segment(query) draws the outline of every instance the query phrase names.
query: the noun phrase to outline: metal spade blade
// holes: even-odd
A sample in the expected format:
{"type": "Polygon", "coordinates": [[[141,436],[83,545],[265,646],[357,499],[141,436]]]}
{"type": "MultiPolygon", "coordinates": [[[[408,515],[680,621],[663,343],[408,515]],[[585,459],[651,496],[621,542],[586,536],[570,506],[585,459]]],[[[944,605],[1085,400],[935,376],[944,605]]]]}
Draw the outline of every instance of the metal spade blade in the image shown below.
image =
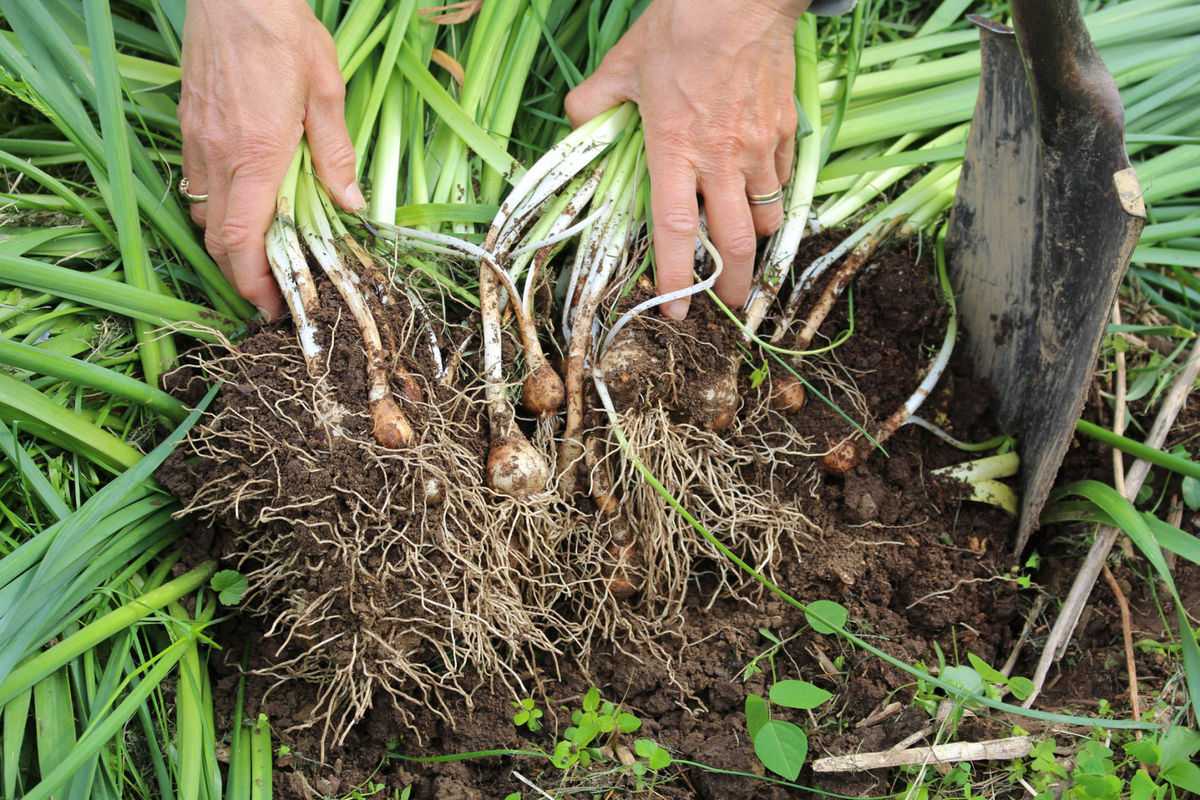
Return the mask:
{"type": "Polygon", "coordinates": [[[1015,31],[988,20],[972,18],[981,30],[982,66],[980,89],[948,236],[948,251],[967,337],[965,343],[977,374],[988,379],[998,394],[998,421],[1007,432],[1017,435],[1021,458],[1021,507],[1015,552],[1022,552],[1036,526],[1079,417],[1117,288],[1145,221],[1141,191],[1126,154],[1122,105],[1115,85],[1086,32],[1076,0],[1012,0],[1015,31]]]}

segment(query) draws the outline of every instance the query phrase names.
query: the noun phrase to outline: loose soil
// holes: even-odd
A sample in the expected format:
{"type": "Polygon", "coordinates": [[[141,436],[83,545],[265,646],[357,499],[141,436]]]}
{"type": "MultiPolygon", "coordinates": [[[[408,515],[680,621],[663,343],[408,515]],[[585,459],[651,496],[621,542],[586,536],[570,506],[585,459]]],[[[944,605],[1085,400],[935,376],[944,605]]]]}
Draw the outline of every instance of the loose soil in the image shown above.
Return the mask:
{"type": "MultiPolygon", "coordinates": [[[[502,757],[422,765],[387,755],[426,756],[503,748],[549,750],[590,685],[642,718],[644,735],[684,758],[720,769],[763,775],[745,731],[742,709],[747,692],[766,692],[769,676],[810,680],[834,692],[834,700],[811,715],[782,712],[810,732],[810,757],[886,748],[926,725],[929,719],[912,709],[912,678],[807,627],[801,614],[744,578],[737,580],[706,546],[691,553],[689,591],[674,603],[644,587],[626,600],[607,599],[603,612],[561,595],[542,618],[517,620],[515,625],[540,627],[548,644],[578,643],[580,637],[554,634],[583,618],[606,633],[579,650],[540,648],[528,630],[505,632],[523,645],[448,654],[512,659],[502,670],[493,662],[454,659],[412,640],[442,618],[406,607],[407,596],[452,598],[437,570],[460,576],[455,547],[471,551],[463,560],[485,568],[462,521],[439,511],[419,531],[441,533],[420,573],[393,565],[430,546],[418,537],[389,549],[364,546],[364,563],[380,582],[343,589],[361,574],[304,569],[301,581],[262,559],[295,557],[252,542],[279,536],[314,555],[328,550],[327,533],[356,509],[324,504],[302,517],[309,540],[294,537],[296,519],[256,520],[267,500],[224,496],[209,518],[222,531],[196,543],[247,572],[260,589],[247,602],[254,614],[233,617],[217,641],[249,643],[249,713],[264,711],[289,749],[275,783],[280,797],[338,796],[375,782],[391,791],[411,784],[417,798],[496,798],[527,789],[513,775],[514,769],[549,791],[564,777],[543,761],[502,757]],[[281,662],[296,655],[296,642],[280,644],[279,615],[341,585],[342,595],[302,638],[318,640],[352,623],[383,633],[375,665],[386,665],[402,640],[405,667],[431,683],[443,679],[454,692],[389,696],[386,682],[359,682],[358,723],[332,748],[320,726],[305,727],[329,701],[313,678],[329,678],[346,662],[327,656],[312,663],[306,680],[279,681],[281,662]],[[511,724],[515,681],[546,710],[546,730],[534,735],[511,724]],[[788,643],[748,679],[744,667],[771,647],[771,637],[788,643]],[[906,709],[875,723],[868,719],[895,699],[906,709]],[[622,638],[613,631],[635,630],[653,639],[622,638]],[[383,611],[364,617],[356,602],[383,611]]],[[[790,417],[765,411],[770,381],[755,386],[745,362],[739,378],[743,419],[723,435],[732,447],[752,455],[732,467],[741,478],[802,512],[809,524],[784,535],[762,564],[776,581],[801,600],[833,599],[848,607],[852,629],[900,659],[935,665],[939,646],[951,663],[972,652],[998,667],[1009,656],[1033,596],[1011,581],[1010,518],[996,509],[966,502],[961,488],[930,479],[930,470],[970,458],[919,429],[903,428],[866,462],[845,476],[828,476],[817,467],[820,455],[854,432],[846,415],[869,429],[893,412],[916,386],[942,337],[945,322],[928,253],[905,243],[878,256],[852,290],[853,311],[844,297],[817,337],[829,342],[853,324],[854,335],[829,353],[806,360],[800,371],[823,396],[790,417]]],[[[619,409],[657,400],[680,426],[706,421],[687,414],[698,402],[680,394],[737,357],[737,336],[703,297],[680,330],[648,318],[632,326],[641,344],[663,354],[661,368],[633,375],[615,395],[619,409]]],[[[283,480],[293,497],[322,497],[332,487],[355,487],[373,508],[387,500],[390,525],[426,513],[414,480],[379,495],[379,464],[364,469],[365,444],[337,448],[315,436],[309,445],[334,457],[320,486],[302,469],[283,480]]],[[[474,399],[435,386],[411,331],[396,334],[432,408],[440,408],[456,448],[430,474],[452,481],[481,481],[484,428],[474,399]]],[[[921,413],[961,440],[977,441],[994,435],[987,390],[957,358],[921,413]]],[[[772,798],[797,794],[764,782],[686,767],[655,787],[656,798],[772,798]]],[[[169,463],[159,476],[185,500],[228,475],[194,451],[169,463]]],[[[806,770],[800,781],[849,794],[878,794],[889,786],[886,774],[815,778],[806,770]]],[[[232,648],[218,667],[218,730],[227,730],[242,651],[232,648]]],[[[216,410],[226,420],[258,386],[278,383],[271,366],[243,376],[224,392],[216,410]]],[[[574,772],[564,785],[612,789],[604,798],[632,794],[628,776],[574,772]]],[[[331,360],[362,396],[362,356],[350,337],[331,360]]],[[[268,329],[255,334],[242,348],[251,353],[289,352],[288,330],[268,329]]],[[[1004,720],[970,720],[960,733],[965,738],[1005,735],[1004,720]]],[[[586,557],[585,528],[558,538],[560,550],[586,557]]],[[[1121,674],[1109,665],[1089,664],[1106,675],[1103,696],[1118,701],[1121,674]]],[[[835,243],[827,236],[811,239],[799,260],[806,263],[835,243]]],[[[354,443],[366,438],[368,419],[352,411],[347,418],[354,443]]],[[[493,591],[494,583],[459,578],[456,591],[493,591]]],[[[275,426],[263,434],[288,442],[296,431],[275,426]]],[[[1109,615],[1100,633],[1120,639],[1109,615]]],[[[428,463],[400,464],[410,477],[428,463]]],[[[454,512],[477,517],[477,510],[455,505],[454,512]]]]}

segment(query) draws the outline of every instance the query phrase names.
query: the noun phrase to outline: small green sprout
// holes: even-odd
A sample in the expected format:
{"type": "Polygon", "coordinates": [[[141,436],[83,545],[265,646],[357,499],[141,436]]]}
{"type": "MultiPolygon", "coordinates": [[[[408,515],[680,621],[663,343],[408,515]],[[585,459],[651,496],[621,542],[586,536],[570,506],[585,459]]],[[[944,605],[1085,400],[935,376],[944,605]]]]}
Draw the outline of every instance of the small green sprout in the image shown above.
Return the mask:
{"type": "MultiPolygon", "coordinates": [[[[571,726],[563,730],[562,737],[556,744],[549,758],[552,765],[565,771],[578,766],[586,769],[594,763],[609,760],[612,752],[604,747],[612,746],[620,736],[634,733],[641,728],[642,722],[637,716],[624,710],[618,705],[602,698],[598,688],[592,686],[582,698],[580,707],[571,712],[571,726]]],[[[645,771],[645,765],[634,764],[631,768],[640,780],[645,771]]],[[[654,763],[659,763],[663,757],[659,756],[654,763]]]]}
{"type": "Polygon", "coordinates": [[[227,606],[234,606],[240,603],[247,589],[248,585],[246,577],[235,570],[228,569],[217,572],[210,580],[210,586],[214,592],[218,592],[218,599],[221,604],[227,606]]]}
{"type": "Polygon", "coordinates": [[[524,726],[531,732],[539,732],[542,727],[540,720],[543,716],[543,711],[537,707],[536,701],[532,698],[524,698],[513,701],[512,705],[516,710],[512,717],[512,723],[518,727],[524,726]]]}
{"type": "Polygon", "coordinates": [[[757,694],[749,694],[744,702],[747,727],[756,755],[765,767],[788,780],[796,780],[807,758],[808,742],[806,733],[794,723],[771,717],[771,705],[801,710],[812,710],[827,702],[833,695],[828,691],[804,680],[784,680],[773,683],[768,694],[770,701],[757,694]]]}

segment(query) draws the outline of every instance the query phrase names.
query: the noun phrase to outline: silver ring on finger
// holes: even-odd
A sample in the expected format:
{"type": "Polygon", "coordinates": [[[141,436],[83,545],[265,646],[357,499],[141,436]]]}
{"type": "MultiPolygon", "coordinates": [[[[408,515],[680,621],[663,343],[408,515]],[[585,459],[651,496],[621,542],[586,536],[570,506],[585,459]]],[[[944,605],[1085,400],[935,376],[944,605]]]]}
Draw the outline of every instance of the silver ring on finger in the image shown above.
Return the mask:
{"type": "Polygon", "coordinates": [[[780,201],[783,196],[783,189],[781,185],[773,191],[765,194],[756,194],[748,193],[747,196],[748,201],[751,206],[757,206],[770,205],[780,201]]]}
{"type": "Polygon", "coordinates": [[[178,188],[179,194],[188,202],[193,204],[206,202],[210,196],[207,193],[201,194],[194,194],[190,192],[190,183],[188,178],[184,177],[179,181],[178,188]]]}

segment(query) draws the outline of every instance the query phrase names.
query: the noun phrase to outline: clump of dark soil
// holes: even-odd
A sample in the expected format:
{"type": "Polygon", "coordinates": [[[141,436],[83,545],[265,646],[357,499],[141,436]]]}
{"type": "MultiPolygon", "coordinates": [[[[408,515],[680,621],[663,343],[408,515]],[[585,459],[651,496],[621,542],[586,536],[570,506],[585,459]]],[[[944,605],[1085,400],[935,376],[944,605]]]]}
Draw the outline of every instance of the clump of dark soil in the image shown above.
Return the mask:
{"type": "MultiPolygon", "coordinates": [[[[927,722],[908,712],[862,728],[853,727],[895,699],[910,700],[912,678],[807,628],[802,616],[728,563],[617,457],[609,439],[604,459],[621,502],[616,513],[587,515],[558,502],[525,513],[479,491],[483,459],[479,411],[462,392],[425,388],[431,398],[421,422],[436,419],[438,459],[382,455],[358,434],[346,445],[276,426],[263,434],[316,452],[330,486],[366,469],[362,505],[322,495],[322,486],[270,479],[266,495],[252,500],[217,491],[208,517],[233,530],[217,543],[225,559],[248,568],[259,593],[231,635],[260,645],[252,648],[251,711],[264,710],[293,752],[277,785],[285,797],[339,795],[371,779],[394,790],[412,783],[415,797],[497,797],[526,788],[511,775],[514,768],[550,791],[564,778],[544,761],[489,758],[450,764],[420,764],[395,758],[501,748],[551,748],[585,691],[592,685],[642,718],[642,732],[676,755],[722,769],[762,774],[746,735],[741,711],[747,691],[764,692],[768,676],[805,678],[836,693],[813,719],[794,718],[811,732],[811,757],[890,746],[927,722]],[[374,648],[376,676],[357,682],[352,726],[332,752],[313,718],[347,661],[336,656],[351,646],[374,648]],[[546,711],[546,732],[522,734],[511,722],[513,699],[532,695],[546,711]],[[414,479],[431,462],[448,489],[445,505],[429,511],[414,479]],[[318,661],[302,680],[282,680],[298,647],[318,661]],[[746,664],[773,646],[768,635],[788,642],[758,674],[744,681],[746,664]],[[275,509],[299,484],[307,494],[306,508],[275,509]],[[616,556],[632,592],[610,592],[616,556]],[[309,510],[327,507],[329,526],[309,525],[309,510]],[[341,596],[314,618],[314,601],[339,591],[341,596]],[[349,571],[329,566],[347,548],[354,557],[349,571]],[[407,672],[387,673],[398,652],[407,672]],[[346,538],[339,522],[364,533],[346,538]],[[359,447],[339,461],[338,448],[359,447]]],[[[738,418],[721,434],[689,415],[684,388],[733,361],[737,338],[710,305],[697,300],[682,334],[649,318],[630,327],[642,346],[664,354],[662,370],[634,374],[616,402],[632,448],[711,532],[801,600],[832,599],[848,606],[852,628],[901,659],[936,664],[935,642],[952,662],[972,651],[992,663],[1003,662],[1021,625],[1017,587],[1009,578],[1009,517],[928,480],[928,470],[968,458],[918,429],[906,428],[844,478],[824,474],[818,457],[854,430],[846,416],[866,425],[888,416],[916,385],[945,324],[929,263],[906,245],[882,254],[854,288],[854,336],[830,353],[806,360],[801,371],[840,412],[813,398],[797,416],[772,411],[744,368],[738,418]]],[[[986,390],[957,361],[922,413],[962,440],[994,436],[986,390]]],[[[691,767],[655,789],[660,797],[749,798],[786,796],[782,788],[691,767]]],[[[303,399],[290,383],[265,403],[253,402],[275,379],[236,362],[223,368],[239,377],[221,399],[215,419],[230,421],[303,399]]],[[[172,488],[192,498],[213,482],[213,462],[227,444],[219,428],[163,472],[180,473],[172,488]]],[[[280,461],[244,447],[236,453],[244,483],[288,473],[280,461]]],[[[294,352],[276,330],[246,345],[253,353],[294,352]]],[[[830,340],[850,324],[845,300],[821,331],[830,340]]],[[[848,792],[883,788],[869,777],[825,785],[848,792]]],[[[239,653],[232,654],[218,692],[232,696],[239,653]]],[[[602,778],[620,797],[633,786],[626,774],[602,778]]],[[[572,786],[595,779],[576,772],[566,778],[572,786]]],[[[814,238],[809,259],[828,243],[814,238]]]]}
{"type": "MultiPolygon", "coordinates": [[[[669,413],[672,421],[718,430],[728,427],[737,408],[737,331],[707,295],[698,295],[693,300],[687,317],[681,321],[670,320],[652,312],[637,316],[621,331],[605,354],[601,364],[607,386],[618,409],[661,407],[669,413]]],[[[653,296],[652,286],[641,285],[618,304],[617,312],[622,313],[653,296]]]]}

